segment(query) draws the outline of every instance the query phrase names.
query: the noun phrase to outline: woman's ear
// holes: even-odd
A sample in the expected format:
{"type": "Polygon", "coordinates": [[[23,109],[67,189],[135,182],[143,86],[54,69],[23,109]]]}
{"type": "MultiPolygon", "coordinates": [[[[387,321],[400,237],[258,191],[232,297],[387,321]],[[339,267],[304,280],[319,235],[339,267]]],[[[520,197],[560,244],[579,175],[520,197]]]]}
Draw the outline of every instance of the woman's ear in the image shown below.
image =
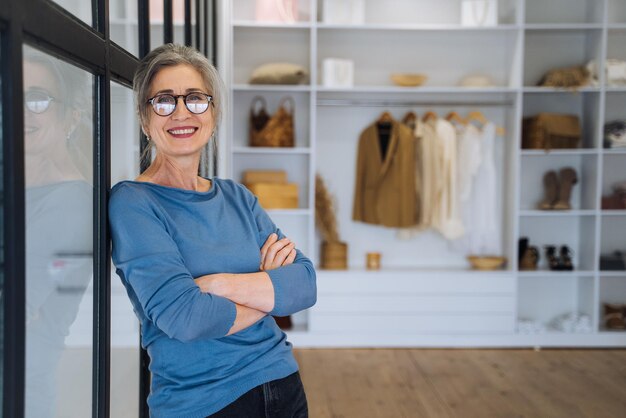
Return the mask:
{"type": "Polygon", "coordinates": [[[81,117],[81,111],[77,109],[73,109],[75,110],[72,110],[70,116],[67,118],[69,119],[67,125],[66,135],[68,138],[72,135],[79,125],[81,117]]]}

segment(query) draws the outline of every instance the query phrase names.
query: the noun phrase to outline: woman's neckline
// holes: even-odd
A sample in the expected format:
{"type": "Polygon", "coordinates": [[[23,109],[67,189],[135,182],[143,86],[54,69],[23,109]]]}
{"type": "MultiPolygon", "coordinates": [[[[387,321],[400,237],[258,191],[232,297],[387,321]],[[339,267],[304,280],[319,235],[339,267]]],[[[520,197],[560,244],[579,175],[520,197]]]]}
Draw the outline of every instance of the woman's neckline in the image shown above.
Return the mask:
{"type": "Polygon", "coordinates": [[[163,185],[156,183],[147,181],[135,180],[125,180],[117,184],[126,183],[131,183],[136,184],[147,185],[168,190],[187,193],[201,195],[207,195],[212,194],[215,190],[215,179],[209,179],[202,177],[200,177],[210,182],[210,186],[208,190],[204,191],[199,191],[181,188],[170,186],[163,185]]]}

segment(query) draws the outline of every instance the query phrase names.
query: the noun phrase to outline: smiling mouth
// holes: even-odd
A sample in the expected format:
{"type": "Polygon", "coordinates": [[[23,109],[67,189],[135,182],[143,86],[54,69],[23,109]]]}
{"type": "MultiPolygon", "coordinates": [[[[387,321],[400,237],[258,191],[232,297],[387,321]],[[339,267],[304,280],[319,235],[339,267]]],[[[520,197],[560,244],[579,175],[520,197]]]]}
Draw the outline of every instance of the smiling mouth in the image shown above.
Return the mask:
{"type": "Polygon", "coordinates": [[[30,134],[38,130],[38,128],[36,127],[29,126],[25,126],[24,131],[24,133],[29,134],[30,134]]]}
{"type": "Polygon", "coordinates": [[[174,136],[179,137],[188,137],[192,135],[196,132],[198,128],[190,127],[188,128],[180,128],[168,130],[168,134],[169,133],[174,136]]]}

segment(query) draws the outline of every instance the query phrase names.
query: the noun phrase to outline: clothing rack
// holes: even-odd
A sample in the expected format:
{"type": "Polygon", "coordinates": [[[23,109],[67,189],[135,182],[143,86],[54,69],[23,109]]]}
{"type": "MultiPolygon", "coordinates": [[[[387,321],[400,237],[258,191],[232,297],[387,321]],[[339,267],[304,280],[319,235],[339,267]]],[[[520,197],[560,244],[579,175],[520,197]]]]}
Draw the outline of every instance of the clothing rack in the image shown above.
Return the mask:
{"type": "Polygon", "coordinates": [[[383,100],[362,100],[340,99],[317,99],[317,106],[340,106],[363,107],[438,107],[442,106],[451,107],[508,107],[513,106],[513,101],[491,101],[481,102],[453,101],[430,102],[422,101],[405,101],[383,100]]]}

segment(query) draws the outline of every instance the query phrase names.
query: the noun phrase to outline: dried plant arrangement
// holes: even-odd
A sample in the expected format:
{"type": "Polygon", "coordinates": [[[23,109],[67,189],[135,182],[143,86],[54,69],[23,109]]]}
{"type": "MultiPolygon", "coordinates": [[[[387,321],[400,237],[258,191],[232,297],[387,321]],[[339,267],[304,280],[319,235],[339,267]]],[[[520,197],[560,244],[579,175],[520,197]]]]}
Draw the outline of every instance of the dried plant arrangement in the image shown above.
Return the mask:
{"type": "Polygon", "coordinates": [[[329,191],[320,175],[316,175],[315,200],[316,223],[321,233],[323,240],[321,247],[321,267],[324,269],[347,269],[347,259],[348,247],[346,243],[340,241],[339,237],[335,206],[333,197],[329,191]]]}
{"type": "Polygon", "coordinates": [[[317,173],[316,177],[315,194],[315,210],[316,224],[319,229],[324,242],[339,242],[338,229],[336,218],[335,207],[333,197],[328,190],[321,176],[317,173]]]}

